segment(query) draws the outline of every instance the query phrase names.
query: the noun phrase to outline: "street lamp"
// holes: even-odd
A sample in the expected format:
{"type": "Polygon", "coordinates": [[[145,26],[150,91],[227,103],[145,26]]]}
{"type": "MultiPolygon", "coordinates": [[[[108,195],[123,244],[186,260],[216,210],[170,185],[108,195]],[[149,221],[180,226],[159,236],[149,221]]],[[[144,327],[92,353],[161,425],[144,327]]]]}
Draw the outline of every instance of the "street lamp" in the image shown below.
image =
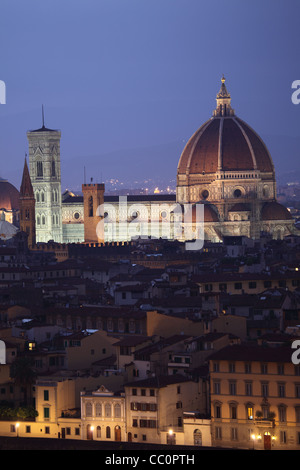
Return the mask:
{"type": "Polygon", "coordinates": [[[253,442],[253,449],[254,451],[255,439],[256,437],[254,433],[253,435],[252,433],[251,438],[253,442]]]}
{"type": "Polygon", "coordinates": [[[94,426],[92,426],[90,427],[91,433],[91,440],[93,440],[93,438],[94,426]]]}
{"type": "Polygon", "coordinates": [[[20,423],[18,421],[16,424],[17,437],[19,437],[19,427],[20,423]]]}
{"type": "Polygon", "coordinates": [[[174,445],[175,443],[175,435],[172,428],[169,428],[168,432],[167,443],[170,445],[174,445]]]}

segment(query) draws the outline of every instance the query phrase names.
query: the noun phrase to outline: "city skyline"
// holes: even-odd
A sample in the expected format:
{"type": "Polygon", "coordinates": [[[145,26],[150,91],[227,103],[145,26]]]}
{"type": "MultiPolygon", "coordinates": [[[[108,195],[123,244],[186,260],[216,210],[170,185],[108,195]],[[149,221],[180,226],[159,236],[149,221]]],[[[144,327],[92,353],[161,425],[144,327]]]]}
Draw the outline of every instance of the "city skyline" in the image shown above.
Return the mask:
{"type": "Polygon", "coordinates": [[[19,189],[24,158],[27,152],[26,131],[42,126],[42,104],[45,110],[45,125],[62,131],[61,151],[62,189],[78,190],[83,182],[85,169],[87,180],[91,178],[95,181],[117,179],[130,182],[141,181],[145,178],[175,180],[178,161],[185,144],[192,133],[211,116],[222,74],[225,75],[236,114],[247,122],[260,133],[271,153],[278,179],[296,174],[300,169],[297,158],[300,139],[299,122],[300,107],[292,103],[292,82],[298,78],[297,53],[297,13],[300,5],[295,1],[271,1],[244,3],[233,1],[226,4],[226,11],[218,14],[222,3],[190,1],[188,9],[184,2],[166,0],[160,4],[130,0],[110,2],[72,2],[72,10],[65,4],[53,3],[40,5],[34,1],[19,6],[16,12],[8,1],[2,7],[1,42],[4,46],[2,50],[1,80],[6,84],[6,104],[0,106],[0,150],[2,154],[0,176],[7,179],[19,189]]]}

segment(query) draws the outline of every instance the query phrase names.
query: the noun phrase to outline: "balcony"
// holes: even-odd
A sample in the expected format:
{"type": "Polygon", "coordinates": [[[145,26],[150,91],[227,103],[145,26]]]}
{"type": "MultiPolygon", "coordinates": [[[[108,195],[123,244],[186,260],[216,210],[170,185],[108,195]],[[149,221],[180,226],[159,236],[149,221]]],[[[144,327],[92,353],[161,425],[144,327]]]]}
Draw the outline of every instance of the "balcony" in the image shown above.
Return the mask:
{"type": "Polygon", "coordinates": [[[274,420],[261,418],[255,418],[254,421],[255,425],[259,427],[264,427],[271,428],[275,426],[274,420]]]}

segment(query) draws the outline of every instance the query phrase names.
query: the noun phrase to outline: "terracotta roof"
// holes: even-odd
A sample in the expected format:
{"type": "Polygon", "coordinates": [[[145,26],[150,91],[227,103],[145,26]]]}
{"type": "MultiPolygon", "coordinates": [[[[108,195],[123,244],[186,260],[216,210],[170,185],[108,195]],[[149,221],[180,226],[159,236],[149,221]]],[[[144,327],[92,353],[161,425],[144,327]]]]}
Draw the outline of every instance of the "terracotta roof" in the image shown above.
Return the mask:
{"type": "Polygon", "coordinates": [[[209,358],[209,360],[222,360],[229,361],[227,360],[238,361],[246,361],[269,362],[279,362],[277,363],[287,362],[291,363],[291,356],[293,351],[290,346],[270,347],[261,346],[244,344],[240,345],[233,344],[224,348],[213,354],[209,358]]]}
{"type": "Polygon", "coordinates": [[[1,179],[0,180],[0,209],[4,209],[9,211],[14,210],[18,210],[19,208],[19,192],[12,184],[5,180],[1,179]]]}
{"type": "Polygon", "coordinates": [[[262,220],[289,220],[293,218],[290,212],[286,207],[275,201],[265,203],[263,207],[261,212],[261,216],[262,220]]]}
{"type": "Polygon", "coordinates": [[[124,384],[124,387],[133,387],[138,388],[140,387],[145,388],[149,387],[154,388],[161,388],[174,384],[188,382],[192,381],[191,379],[182,375],[172,375],[168,376],[157,376],[138,381],[127,383],[124,384]]]}

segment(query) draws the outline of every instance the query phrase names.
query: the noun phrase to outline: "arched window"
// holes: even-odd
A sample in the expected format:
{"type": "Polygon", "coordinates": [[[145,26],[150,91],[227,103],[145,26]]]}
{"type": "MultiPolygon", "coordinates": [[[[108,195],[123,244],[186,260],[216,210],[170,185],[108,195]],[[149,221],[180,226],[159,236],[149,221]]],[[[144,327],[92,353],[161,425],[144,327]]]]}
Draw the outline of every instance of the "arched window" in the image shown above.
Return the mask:
{"type": "Polygon", "coordinates": [[[114,410],[114,415],[116,418],[120,418],[121,416],[121,407],[119,403],[117,403],[116,405],[115,403],[114,410]]]}
{"type": "Polygon", "coordinates": [[[41,202],[44,202],[45,200],[45,195],[44,191],[41,191],[41,202]]]}
{"type": "Polygon", "coordinates": [[[105,403],[105,417],[111,417],[111,406],[108,402],[106,405],[105,403]]]}
{"type": "Polygon", "coordinates": [[[202,432],[198,429],[197,428],[194,432],[194,445],[200,445],[201,447],[202,443],[202,432]]]}
{"type": "Polygon", "coordinates": [[[86,416],[88,417],[92,417],[92,403],[88,402],[87,404],[86,402],[86,416]]]}
{"type": "Polygon", "coordinates": [[[37,225],[39,226],[41,221],[40,218],[39,214],[37,217],[37,225]]]}
{"type": "Polygon", "coordinates": [[[96,415],[97,417],[101,417],[102,415],[102,407],[101,403],[97,403],[96,406],[96,415]]]}
{"type": "Polygon", "coordinates": [[[111,436],[111,430],[109,426],[107,426],[106,429],[106,438],[110,438],[111,436]]]}
{"type": "Polygon", "coordinates": [[[36,191],[35,196],[36,202],[40,202],[40,195],[39,191],[36,191]]]}
{"type": "Polygon", "coordinates": [[[101,427],[99,426],[97,426],[96,433],[97,438],[101,438],[101,427]]]}
{"type": "Polygon", "coordinates": [[[42,225],[45,225],[46,221],[45,217],[46,216],[42,215],[42,225]]]}
{"type": "Polygon", "coordinates": [[[43,177],[43,165],[42,161],[37,161],[36,164],[37,173],[37,177],[41,177],[39,178],[43,177]]]}

